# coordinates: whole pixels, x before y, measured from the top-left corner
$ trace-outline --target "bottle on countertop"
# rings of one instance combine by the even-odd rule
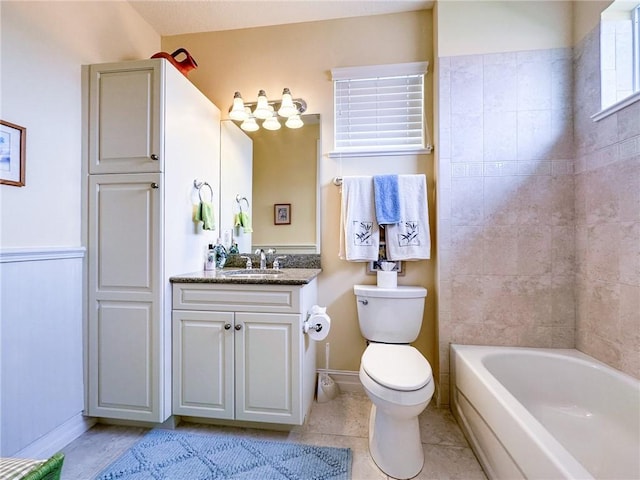
[[[225,248],[222,243],[219,237],[216,244],[213,248],[215,267],[217,269],[222,269],[225,265],[227,258],[227,252]]]
[[[213,244],[209,244],[205,254],[204,270],[207,271],[211,271],[215,270],[216,266],[215,259],[215,253],[214,246]]]

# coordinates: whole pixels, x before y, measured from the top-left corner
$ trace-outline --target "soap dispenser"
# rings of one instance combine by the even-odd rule
[[[223,246],[220,238],[219,237],[216,244],[213,248],[214,260],[216,269],[222,269],[226,263],[227,257],[227,252],[224,246]]]

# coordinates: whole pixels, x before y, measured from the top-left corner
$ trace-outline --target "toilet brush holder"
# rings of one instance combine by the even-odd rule
[[[329,367],[329,354],[330,344],[326,342],[325,351],[325,372],[319,373],[318,377],[317,394],[317,401],[320,403],[324,403],[330,401],[338,395],[339,391],[338,385],[334,381],[327,372]]]

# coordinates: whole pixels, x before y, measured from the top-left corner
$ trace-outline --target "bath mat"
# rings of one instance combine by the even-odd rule
[[[163,430],[152,430],[96,477],[96,480],[224,480],[228,479],[293,480],[349,480],[351,476],[351,450],[347,448],[324,447],[216,434],[197,434]]]

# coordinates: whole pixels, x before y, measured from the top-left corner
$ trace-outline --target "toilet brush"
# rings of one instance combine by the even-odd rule
[[[319,374],[318,378],[317,395],[317,400],[320,404],[326,402],[336,397],[339,392],[338,386],[328,374],[329,364],[330,343],[326,343],[325,348],[325,372]]]

